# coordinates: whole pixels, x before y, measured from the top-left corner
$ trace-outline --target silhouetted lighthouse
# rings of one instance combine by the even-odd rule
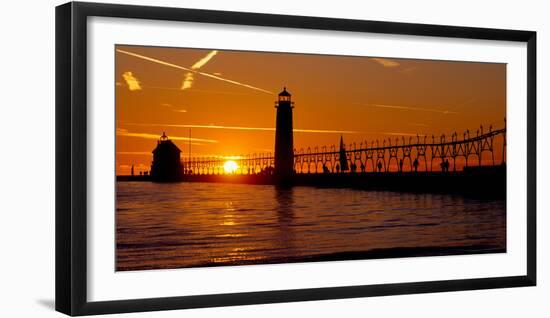
[[[153,151],[153,161],[151,167],[151,175],[154,181],[178,181],[182,176],[183,172],[183,168],[180,157],[181,150],[168,138],[164,132],[157,143],[157,147]]]
[[[274,165],[275,163],[275,174],[280,182],[289,182],[294,172],[293,133],[293,119],[292,110],[294,106],[291,100],[291,94],[287,91],[286,86],[278,96],[278,100],[275,107],[277,108],[276,123],[275,152]]]

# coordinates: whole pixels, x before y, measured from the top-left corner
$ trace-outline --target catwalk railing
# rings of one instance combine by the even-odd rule
[[[294,150],[294,164],[295,172],[299,174],[332,173],[402,172],[423,171],[458,171],[468,166],[497,165],[504,164],[506,159],[506,128],[494,130],[491,125],[486,132],[481,125],[473,136],[468,129],[460,137],[456,132],[449,136],[443,135],[438,137],[422,135],[407,138],[403,137],[393,139],[389,138],[379,141],[352,143],[339,148],[334,145]],[[199,174],[203,175],[220,174],[274,174],[274,156],[270,153],[226,157],[192,158],[183,161],[186,174]],[[227,161],[232,161],[237,164],[227,167]],[[482,163],[485,155],[485,164]]]

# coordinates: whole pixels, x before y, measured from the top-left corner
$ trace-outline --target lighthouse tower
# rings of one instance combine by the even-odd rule
[[[276,122],[275,153],[274,161],[275,167],[275,174],[280,182],[289,182],[294,172],[293,134],[293,117],[292,110],[295,106],[291,100],[291,94],[287,91],[286,86],[278,96],[278,100],[275,104],[275,108],[277,109]]]

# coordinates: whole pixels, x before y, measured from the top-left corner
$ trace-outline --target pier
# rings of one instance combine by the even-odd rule
[[[275,103],[276,112],[275,153],[258,153],[236,156],[230,160],[222,157],[181,157],[182,151],[163,133],[154,149],[151,173],[142,175],[117,176],[117,181],[200,182],[235,183],[286,186],[343,187],[373,190],[408,191],[462,193],[495,197],[506,197],[506,123],[504,119],[502,128],[495,129],[490,124],[487,129],[482,125],[474,131],[455,132],[449,135],[426,135],[406,136],[346,144],[342,135],[339,146],[318,146],[297,149],[293,148],[293,104],[290,94],[285,87]],[[229,162],[232,169],[226,169]]]

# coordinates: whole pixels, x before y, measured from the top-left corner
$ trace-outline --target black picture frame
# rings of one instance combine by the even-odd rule
[[[56,229],[56,310],[69,315],[85,315],[255,304],[392,295],[441,292],[526,286],[535,286],[536,282],[536,32],[511,30],[356,20],[189,9],[72,2],[56,7]],[[87,297],[87,190],[87,68],[87,18],[92,16],[157,20],[199,22],[209,23],[360,32],[387,34],[526,42],[527,46],[527,188],[517,191],[527,191],[527,274],[523,276],[449,280],[342,287],[317,288],[174,297],[88,302]]]

